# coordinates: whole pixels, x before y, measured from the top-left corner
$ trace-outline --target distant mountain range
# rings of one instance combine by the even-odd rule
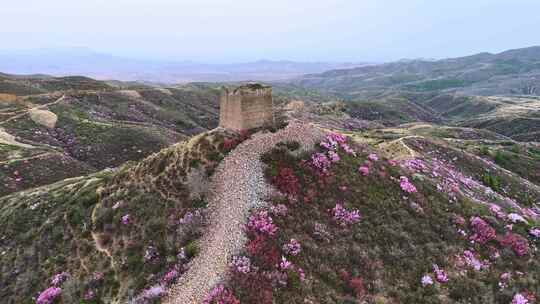
[[[306,75],[294,81],[293,84],[309,89],[315,89],[322,92],[348,99],[361,99],[375,97],[383,93],[400,91],[421,92],[428,92],[439,91],[451,93],[462,93],[468,95],[540,95],[540,46],[506,51],[498,54],[484,53],[464,57],[438,60],[403,60],[391,63],[358,67],[350,69],[338,69],[321,73]]]
[[[363,63],[296,62],[292,61],[278,61],[262,60],[254,62],[227,64],[206,64],[202,63],[131,59],[97,52],[83,48],[67,48],[65,49],[44,49],[17,51],[0,51],[0,71],[15,74],[46,74],[56,76],[62,76],[81,75],[103,80],[115,79],[125,81],[139,81],[163,83],[210,82],[244,81],[249,80],[267,81],[291,79],[304,74],[318,73],[334,69],[352,68],[364,65]]]

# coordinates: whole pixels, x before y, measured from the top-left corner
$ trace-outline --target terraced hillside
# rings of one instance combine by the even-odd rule
[[[150,154],[190,136],[217,127],[218,99],[219,93],[218,86],[190,85],[166,88],[159,88],[133,84],[101,82],[82,77],[71,77],[53,78],[45,76],[31,76],[27,77],[0,75],[0,152],[2,156],[0,170],[0,196],[5,194],[35,186],[48,184],[66,178],[94,172],[109,167],[115,167],[127,161],[141,159]]]

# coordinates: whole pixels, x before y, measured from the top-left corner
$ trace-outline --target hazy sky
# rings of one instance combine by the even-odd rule
[[[0,9],[0,49],[23,49],[69,47],[88,47],[102,52],[134,57],[207,62],[235,62],[262,59],[283,59],[309,61],[386,61],[399,59],[424,57],[435,58],[466,55],[484,51],[496,52],[512,48],[540,45],[540,0],[276,0],[61,0],[4,0]]]

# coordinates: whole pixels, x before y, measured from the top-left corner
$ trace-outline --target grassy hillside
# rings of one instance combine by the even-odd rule
[[[540,242],[539,237],[529,233],[540,224],[538,205],[531,206],[531,201],[512,198],[518,197],[523,185],[509,183],[502,186],[509,194],[499,194],[493,185],[487,186],[478,178],[488,170],[493,174],[503,174],[497,165],[487,168],[484,161],[438,140],[424,137],[413,137],[403,142],[416,157],[389,159],[384,144],[359,144],[338,135],[331,135],[321,148],[306,154],[297,154],[295,143],[285,143],[262,158],[267,163],[267,179],[282,192],[272,199],[271,204],[262,210],[254,210],[247,227],[249,240],[243,253],[232,260],[230,272],[231,278],[208,296],[210,303],[287,303],[509,303],[516,297],[528,298],[533,304],[537,296],[540,266],[536,249]],[[540,198],[538,187],[529,187],[534,203]],[[508,176],[508,180],[520,180],[515,176]],[[366,140],[353,134],[353,139]]]
[[[17,193],[0,199],[0,220],[3,224],[0,228],[0,268],[4,270],[0,276],[0,295],[5,303],[35,303],[35,299],[48,288],[62,287],[61,296],[63,303],[99,303],[124,302],[129,298],[144,303],[152,300],[153,285],[159,284],[170,285],[185,269],[187,263],[197,252],[197,240],[204,223],[205,206],[204,183],[222,157],[242,139],[235,134],[219,131],[205,133],[154,154],[139,163],[130,163],[115,171],[107,170],[88,176],[63,181],[47,186]]]
[[[352,117],[375,121],[390,126],[410,122],[430,122],[485,129],[525,142],[538,140],[538,129],[540,82],[540,46],[494,54],[484,53],[471,56],[433,61],[419,60],[402,61],[384,64],[365,66],[351,69],[333,70],[318,74],[306,75],[290,82],[289,86],[309,90],[318,91],[321,96],[330,96],[348,101],[347,113]]]
[[[390,128],[332,133],[313,151],[299,153],[296,142],[281,143],[263,157],[267,179],[279,192],[270,196],[268,205],[252,211],[246,230],[248,241],[243,250],[232,260],[229,275],[208,297],[208,303],[330,303],[508,303],[521,295],[534,301],[538,287],[540,268],[537,252],[540,241],[540,186],[536,168],[540,165],[537,146],[517,143],[490,131],[422,124],[408,124]],[[131,299],[136,303],[158,303],[166,290],[189,266],[189,261],[197,255],[198,241],[204,231],[206,206],[205,199],[206,181],[225,154],[246,137],[221,131],[211,131],[165,149],[137,163],[131,162],[117,170],[106,170],[99,173],[13,194],[0,199],[0,235],[1,269],[12,270],[2,272],[0,294],[9,303],[33,303],[37,297],[49,295],[59,303],[107,303]]]
[[[190,85],[165,88],[158,88],[135,84],[107,83],[82,77],[12,76],[3,75],[0,80],[3,84],[0,89],[0,149],[9,151],[10,155],[0,168],[0,196],[17,191],[100,170],[105,168],[118,166],[129,160],[139,160],[150,154],[195,134],[215,128],[218,122],[218,86]],[[28,89],[21,91],[20,86]]]

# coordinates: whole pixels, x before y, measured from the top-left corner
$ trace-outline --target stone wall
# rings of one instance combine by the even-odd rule
[[[220,105],[220,126],[232,130],[246,130],[263,127],[270,126],[274,124],[273,109],[272,91],[271,87],[258,84],[247,84],[232,90],[225,88],[221,94]]]

